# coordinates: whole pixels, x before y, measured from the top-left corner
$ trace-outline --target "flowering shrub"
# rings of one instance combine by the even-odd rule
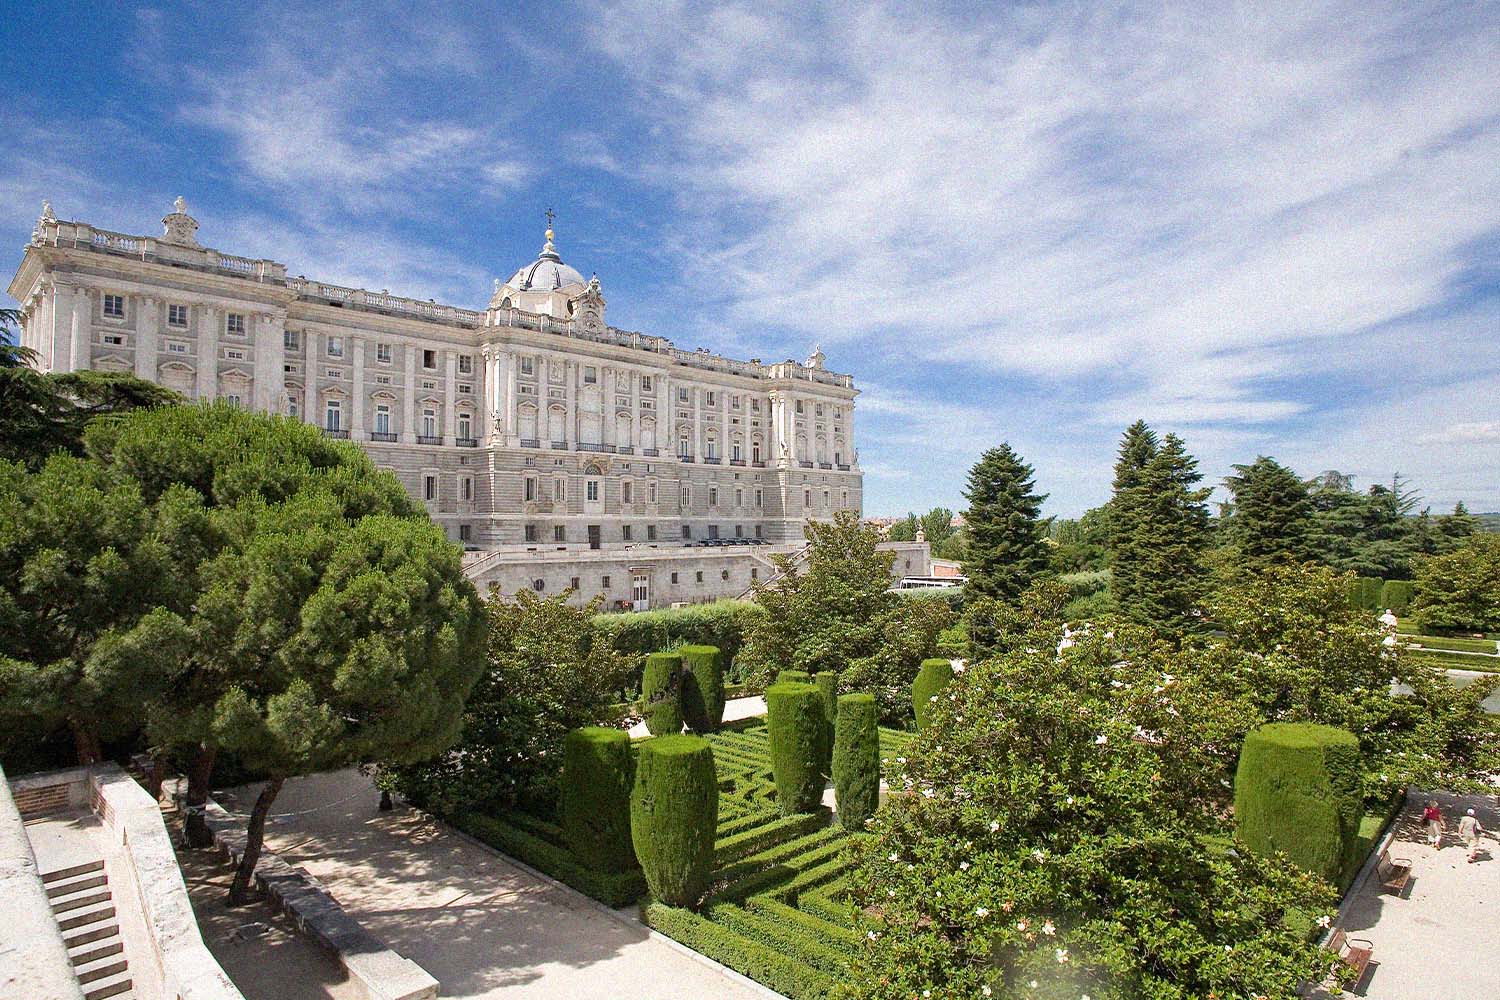
[[[1039,628],[1028,633],[1014,651],[970,667],[948,684],[909,754],[892,801],[870,827],[876,835],[861,844],[851,892],[862,911],[862,947],[841,997],[918,997],[1115,998],[1290,997],[1299,982],[1323,979],[1334,963],[1308,936],[1309,918],[1334,912],[1336,892],[1322,880],[1231,846],[1221,816],[1220,762],[1226,743],[1249,727],[1243,706],[1225,702],[1196,678],[1163,671],[1164,656],[1144,633],[1093,628],[1073,635]]]

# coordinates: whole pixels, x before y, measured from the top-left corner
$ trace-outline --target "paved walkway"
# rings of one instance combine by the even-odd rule
[[[1435,793],[1412,798],[1397,821],[1396,833],[1389,849],[1391,856],[1411,859],[1414,874],[1401,896],[1381,893],[1378,880],[1370,877],[1346,903],[1342,922],[1351,937],[1366,938],[1374,944],[1373,961],[1362,985],[1362,995],[1379,1000],[1491,1000],[1500,996],[1500,960],[1495,949],[1500,937],[1500,844],[1492,836],[1500,827],[1500,801],[1493,797],[1464,797]],[[1459,817],[1467,807],[1476,807],[1481,824],[1493,834],[1483,840],[1477,862],[1469,864],[1455,833]],[[1448,832],[1439,848],[1430,846],[1420,825],[1421,806],[1430,797],[1438,800],[1445,814]]]
[[[537,877],[412,809],[377,812],[378,795],[368,779],[351,770],[286,782],[267,827],[267,845],[289,863],[307,868],[363,926],[439,979],[443,998],[610,998],[633,996],[678,1000],[765,998],[769,994],[739,981],[573,893]],[[256,789],[251,786],[231,797],[236,811],[249,807]]]
[[[723,722],[730,722],[752,717],[767,715],[767,707],[763,695],[729,700],[726,704]],[[628,731],[632,738],[642,738],[651,735],[644,721],[640,721]]]

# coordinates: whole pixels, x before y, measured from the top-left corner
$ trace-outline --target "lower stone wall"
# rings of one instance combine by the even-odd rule
[[[75,975],[61,933],[52,912],[31,845],[5,775],[0,770],[0,998],[46,998],[50,1000],[83,1000],[83,992]],[[58,788],[68,789],[66,783],[59,785],[33,784],[32,790]],[[45,798],[34,794],[33,801]]]

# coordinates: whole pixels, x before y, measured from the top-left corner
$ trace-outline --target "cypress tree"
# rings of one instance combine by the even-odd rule
[[[1034,493],[1033,469],[1005,442],[985,452],[970,472],[964,494],[970,505],[964,516],[971,541],[964,567],[970,593],[1006,600],[1015,600],[1048,564],[1048,548],[1044,540],[1048,523],[1040,517],[1041,505],[1048,495]]]
[[[1112,498],[1104,511],[1110,548],[1111,590],[1120,608],[1135,602],[1139,590],[1135,541],[1141,516],[1140,487],[1144,471],[1157,454],[1159,443],[1155,434],[1143,420],[1136,420],[1123,434],[1115,467]]]
[[[1209,542],[1210,528],[1207,501],[1211,489],[1196,487],[1202,478],[1195,459],[1186,452],[1182,439],[1168,433],[1154,457],[1142,471],[1138,487],[1134,487],[1136,519],[1131,545],[1135,590],[1130,601],[1120,603],[1126,617],[1173,634],[1194,628],[1195,614],[1207,590],[1208,574],[1203,558]]]
[[[1306,484],[1289,469],[1269,457],[1259,456],[1251,465],[1234,465],[1237,475],[1226,477],[1225,484],[1233,498],[1233,512],[1225,523],[1230,540],[1237,546],[1243,563],[1256,570],[1272,565],[1299,563],[1311,559],[1312,504]]]

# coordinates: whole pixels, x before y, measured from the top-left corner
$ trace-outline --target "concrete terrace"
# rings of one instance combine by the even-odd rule
[[[368,778],[350,770],[287,781],[267,825],[267,848],[319,879],[352,917],[407,958],[411,958],[439,980],[443,998],[485,998],[489,1000],[647,996],[667,1000],[764,998],[775,995],[700,958],[568,889],[533,874],[499,854],[408,807],[381,814],[376,808],[379,796]],[[220,799],[226,807],[243,813],[258,790],[252,785]]]

